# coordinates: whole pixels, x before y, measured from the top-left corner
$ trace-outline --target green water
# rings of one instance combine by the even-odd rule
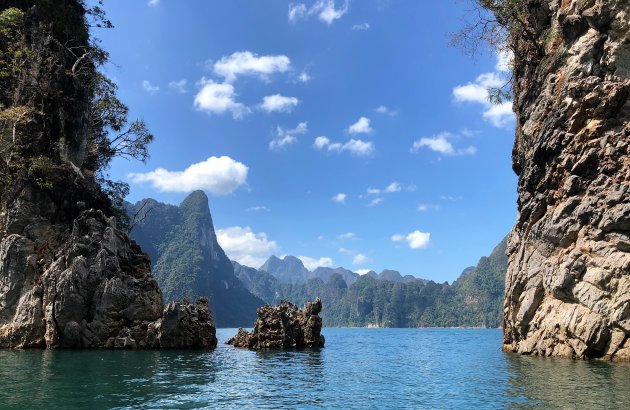
[[[500,330],[460,329],[324,329],[327,346],[320,350],[298,350],[282,352],[256,352],[232,348],[221,343],[235,333],[236,329],[219,329],[219,348],[211,352],[151,351],[0,351],[0,407],[21,409],[128,408],[389,408],[495,409],[499,408],[630,409],[630,365],[515,356],[500,351]]]

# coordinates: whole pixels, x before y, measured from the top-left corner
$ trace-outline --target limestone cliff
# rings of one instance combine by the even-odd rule
[[[630,3],[626,0],[522,0],[517,22],[524,35],[511,35],[511,45],[515,52],[513,86],[517,126],[512,165],[518,176],[518,220],[510,236],[508,250],[509,260],[504,308],[504,349],[525,354],[579,358],[630,359],[630,203],[630,157],[628,152],[630,139]]]
[[[106,53],[90,40],[87,16],[97,17],[97,24],[105,24],[100,9],[87,9],[81,0],[10,0],[0,2],[0,348],[193,348],[210,348],[216,346],[215,330],[205,299],[195,304],[177,303],[164,307],[161,291],[151,273],[149,257],[117,226],[115,197],[102,186],[108,162],[115,155],[145,156],[145,145],[152,137],[144,132],[144,123],[136,122],[130,132],[125,132],[127,107],[115,97],[115,87],[96,68],[106,60]],[[133,135],[140,137],[134,146],[115,144]],[[125,133],[118,140],[110,136],[117,132]]]

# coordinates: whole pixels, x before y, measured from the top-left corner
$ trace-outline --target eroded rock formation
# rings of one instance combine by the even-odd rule
[[[579,358],[630,359],[630,182],[630,99],[630,2],[626,0],[524,0],[524,23],[528,26],[527,35],[511,39],[515,54],[513,84],[517,122],[516,139],[513,154],[513,166],[518,176],[518,220],[511,234],[508,249],[509,261],[504,309],[504,349],[525,354]]]
[[[10,205],[5,203],[4,224],[5,231],[0,236],[0,347],[95,348],[207,348],[216,346],[215,330],[208,309],[207,300],[201,300],[195,304],[171,304],[164,308],[161,291],[151,274],[149,258],[128,236],[116,228],[115,221],[97,210],[81,210],[70,226],[52,222],[54,215],[61,215],[75,207],[77,203],[58,203],[42,189],[31,186],[23,181],[24,185]]]
[[[319,347],[323,347],[325,342],[324,336],[321,335],[322,321],[319,315],[323,305],[318,297],[315,301],[309,302],[301,310],[295,305],[284,300],[276,306],[266,305],[257,309],[257,320],[252,331],[248,332],[240,327],[236,336],[225,342],[234,346],[253,349],[274,348]]]

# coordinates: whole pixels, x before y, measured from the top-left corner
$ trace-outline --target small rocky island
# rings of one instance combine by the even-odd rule
[[[238,347],[254,349],[277,348],[323,347],[326,339],[321,335],[322,321],[319,315],[322,309],[322,304],[319,297],[313,301],[307,302],[304,308],[300,310],[296,305],[286,301],[282,301],[276,306],[266,305],[257,309],[257,320],[252,331],[248,332],[241,327],[236,335],[225,343]]]

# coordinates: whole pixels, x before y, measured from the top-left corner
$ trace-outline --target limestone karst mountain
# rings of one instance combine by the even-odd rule
[[[166,301],[178,300],[186,298],[208,297],[217,326],[226,327],[252,326],[256,318],[256,309],[264,304],[262,300],[251,294],[234,274],[233,264],[227,257],[217,240],[206,194],[202,191],[195,191],[188,195],[179,207],[158,202],[152,199],[146,199],[128,207],[129,214],[141,219],[131,232],[131,236],[148,254],[151,259],[154,275],[163,292]]]

